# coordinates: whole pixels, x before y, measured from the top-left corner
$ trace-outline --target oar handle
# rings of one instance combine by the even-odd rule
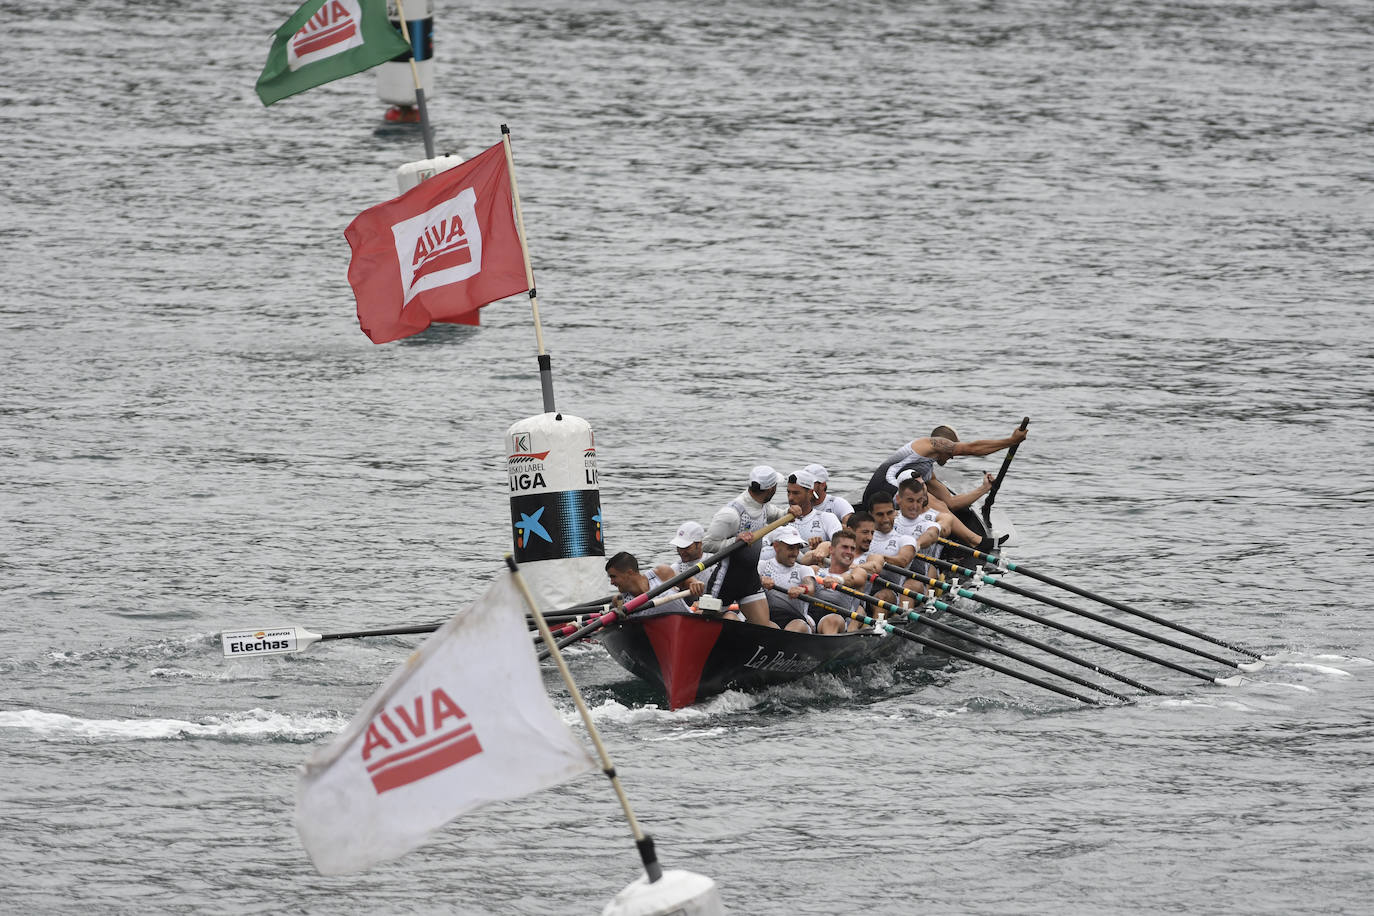
[[[982,506],[982,515],[985,523],[985,527],[990,526],[990,514],[993,503],[1007,472],[1009,466],[1021,442],[1016,442],[1009,447],[1000,467],[997,475]],[[1029,417],[1025,416],[1018,429],[1027,430],[1029,422]]]

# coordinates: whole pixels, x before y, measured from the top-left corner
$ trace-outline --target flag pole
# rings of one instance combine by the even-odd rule
[[[436,157],[432,127],[428,115],[425,97],[415,60],[414,48],[412,44],[409,64],[412,74],[418,108],[420,115],[422,134],[425,150],[426,158],[432,159]],[[402,36],[409,46],[411,39],[403,6],[402,0],[395,0],[400,23]]]
[[[664,874],[657,859],[652,837],[643,832],[635,816],[597,729],[545,619],[521,575],[513,556],[506,554],[505,561],[537,624],[540,633],[554,660],[596,749],[604,774],[609,778],[628,821],[650,884],[659,881]]]
[[[538,354],[538,358],[544,409],[547,414],[555,411],[551,372],[551,360],[544,346],[535,285],[526,237],[510,141],[510,131],[508,125],[502,123],[501,130],[503,143],[506,155],[518,231],[529,290]]]

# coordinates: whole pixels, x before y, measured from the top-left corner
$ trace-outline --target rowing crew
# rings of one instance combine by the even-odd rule
[[[975,547],[982,537],[957,518],[953,511],[969,507],[991,489],[994,477],[986,473],[978,488],[956,495],[934,477],[934,470],[956,455],[987,455],[1023,440],[1026,431],[1018,429],[1007,439],[960,443],[952,428],[942,426],[898,450],[873,473],[859,510],[841,497],[828,493],[829,471],[816,463],[786,476],[787,507],[794,520],[754,545],[754,532],[781,518],[785,511],[770,503],[784,478],[772,468],[764,464],[753,468],[747,488],[714,514],[708,527],[685,521],[670,542],[680,559],[642,574],[637,559],[626,551],[613,556],[605,565],[612,585],[628,599],[695,567],[705,553],[716,555],[736,541],[749,545],[694,575],[686,584],[693,599],[710,594],[712,607],[738,607],[726,613],[757,625],[830,635],[847,631],[844,617],[824,611],[823,605],[853,611],[861,600],[838,589],[872,592],[873,579],[888,563],[911,569],[917,553],[939,555],[939,538],[955,537]],[[656,613],[690,609],[680,600],[658,606]],[[895,602],[897,595],[883,588],[873,593],[880,601]],[[908,584],[912,591],[925,590],[920,579]],[[861,626],[851,619],[848,630]],[[923,574],[924,563],[913,570]]]

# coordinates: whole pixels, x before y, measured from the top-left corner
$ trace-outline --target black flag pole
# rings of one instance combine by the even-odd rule
[[[409,61],[411,69],[416,97],[417,107],[419,112],[426,158],[431,159],[436,157],[432,125],[428,115],[425,97],[415,60],[413,44]],[[412,41],[407,23],[402,0],[395,0],[400,23],[402,37],[409,45]]]
[[[528,285],[538,352],[538,359],[544,410],[547,414],[555,412],[550,356],[545,349],[542,333],[535,282],[527,242],[510,140],[510,130],[507,124],[501,124],[502,139],[506,154],[517,227]]]

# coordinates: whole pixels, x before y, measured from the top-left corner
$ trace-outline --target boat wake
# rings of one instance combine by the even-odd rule
[[[112,742],[204,739],[234,742],[276,742],[305,743],[340,732],[349,720],[337,713],[287,714],[256,708],[245,712],[219,716],[207,716],[195,721],[167,718],[129,719],[86,719],[59,713],[30,709],[0,711],[0,729],[27,733],[38,740],[78,740],[92,742]]]

